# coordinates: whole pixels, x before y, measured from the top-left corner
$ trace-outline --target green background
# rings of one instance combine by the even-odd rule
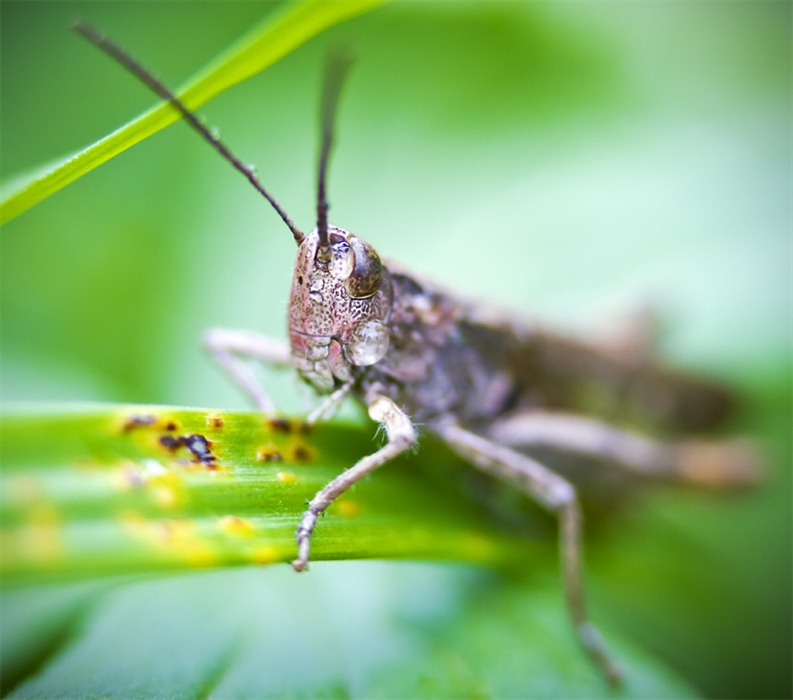
[[[754,432],[767,448],[769,476],[758,493],[728,498],[669,492],[644,500],[600,527],[589,557],[594,615],[627,632],[708,695],[753,697],[790,695],[790,268],[791,264],[790,3],[684,3],[504,4],[407,3],[392,5],[333,29],[200,110],[237,154],[258,166],[259,176],[301,227],[313,225],[318,91],[327,47],[350,45],[358,57],[338,118],[338,138],[330,175],[331,221],[367,238],[380,253],[459,291],[572,331],[589,334],[638,309],[655,308],[664,320],[659,351],[672,362],[734,382],[748,395],[740,430]],[[283,338],[294,243],[284,225],[252,189],[185,126],[178,123],[118,157],[5,226],[2,241],[2,386],[4,400],[105,400],[244,408],[244,399],[209,362],[200,347],[201,329],[215,325],[249,328]],[[66,28],[78,16],[95,23],[175,86],[276,6],[256,3],[33,3],[2,3],[2,178],[6,180],[92,143],[154,103],[148,91]],[[437,600],[428,624],[444,629],[476,604],[482,572],[436,565],[381,564],[317,565],[311,586],[353,601],[365,591],[387,626],[421,617],[407,591],[432,591]],[[263,590],[275,595],[298,584],[276,568],[149,583],[215,607],[206,590],[248,576],[228,604],[230,620]],[[280,409],[304,412],[309,398],[291,376],[265,375]],[[361,694],[351,669],[338,686],[351,695]],[[132,602],[103,598],[110,615]],[[127,595],[146,596],[138,584]]]

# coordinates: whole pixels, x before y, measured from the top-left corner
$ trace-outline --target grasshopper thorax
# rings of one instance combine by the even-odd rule
[[[318,228],[305,237],[299,247],[294,271],[289,312],[290,344],[296,367],[302,378],[320,392],[330,392],[338,381],[344,382],[351,378],[354,367],[370,366],[383,358],[389,347],[388,323],[391,311],[392,293],[390,276],[375,250],[364,240],[340,228],[329,226],[324,246]]]

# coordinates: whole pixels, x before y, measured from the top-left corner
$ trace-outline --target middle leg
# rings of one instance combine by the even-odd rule
[[[559,540],[562,574],[568,611],[580,642],[611,684],[618,684],[621,674],[607,651],[599,633],[589,620],[584,599],[581,568],[582,530],[582,515],[574,487],[566,480],[529,457],[465,430],[454,424],[445,424],[435,428],[436,432],[458,453],[480,469],[515,484],[546,509],[555,514],[559,520]]]

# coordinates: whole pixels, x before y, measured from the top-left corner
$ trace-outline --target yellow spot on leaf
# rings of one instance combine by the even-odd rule
[[[179,496],[176,490],[170,486],[165,484],[160,484],[153,487],[151,491],[153,499],[157,505],[166,508],[174,508],[179,502]]]
[[[134,512],[125,512],[120,517],[121,524],[128,533],[134,538],[180,559],[193,566],[210,566],[217,563],[217,557],[213,550],[198,536],[196,522],[187,519],[158,521],[149,520]]]
[[[257,449],[256,455],[256,459],[263,462],[282,461],[283,458],[277,447],[270,443],[264,445],[260,445]]]
[[[181,428],[180,422],[172,418],[170,418],[166,415],[161,415],[157,425],[158,428],[167,432],[180,432]]]
[[[148,459],[139,464],[127,461],[117,473],[116,480],[120,488],[126,490],[145,487],[155,503],[164,508],[172,508],[182,504],[183,499],[182,486],[182,478],[178,473],[168,470],[157,461],[152,459]]]
[[[190,541],[195,536],[196,526],[194,521],[186,519],[180,520],[168,520],[154,523],[159,537],[164,541],[175,543],[182,543]]]
[[[228,515],[220,518],[219,524],[222,531],[235,536],[249,537],[254,534],[254,526],[250,521],[236,516]]]
[[[355,517],[360,514],[360,505],[355,501],[347,499],[338,501],[335,505],[335,509],[338,514],[344,517],[350,518]]]
[[[137,414],[123,417],[121,427],[121,432],[127,433],[136,430],[144,429],[153,427],[157,421],[157,416],[150,414]]]
[[[126,491],[145,486],[148,480],[147,472],[131,461],[125,460],[115,472],[113,478],[115,485],[119,490]]]
[[[272,432],[278,432],[286,434],[291,434],[293,431],[293,424],[287,419],[278,417],[267,419],[266,424]]]
[[[222,430],[225,424],[225,419],[220,415],[216,413],[209,413],[206,417],[206,422],[207,428],[214,430]]]
[[[294,444],[290,450],[290,461],[297,462],[308,462],[314,460],[314,451],[301,444]]]
[[[277,548],[271,545],[263,545],[254,549],[251,555],[251,560],[255,563],[262,565],[269,565],[279,560],[279,552]]]
[[[204,567],[213,566],[218,563],[218,559],[215,553],[206,545],[198,541],[193,541],[185,545],[182,550],[189,564],[196,567]]]
[[[292,484],[297,481],[297,477],[293,473],[289,472],[281,471],[276,474],[277,478],[281,481],[287,484]]]

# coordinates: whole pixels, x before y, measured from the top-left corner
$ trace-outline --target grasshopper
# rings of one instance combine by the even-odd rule
[[[756,480],[758,464],[750,447],[739,441],[717,441],[691,437],[660,441],[621,428],[626,417],[674,435],[697,434],[720,426],[733,408],[732,395],[718,384],[660,366],[648,359],[644,342],[632,351],[577,341],[467,302],[391,263],[384,264],[373,247],[355,234],[329,224],[326,178],[336,107],[350,61],[330,62],[322,100],[316,229],[304,234],[257,178],[170,90],[114,43],[90,26],[78,21],[75,30],[128,69],[171,105],[267,199],[291,232],[298,247],[288,313],[289,343],[240,330],[212,329],[205,334],[205,345],[216,360],[262,412],[273,412],[276,407],[245,361],[251,359],[291,368],[324,399],[306,420],[310,424],[329,417],[349,395],[364,403],[372,420],[382,425],[388,441],[331,481],[312,498],[297,528],[297,557],[291,564],[297,572],[308,569],[311,538],[319,517],[336,498],[365,476],[416,445],[418,422],[481,471],[508,481],[558,518],[561,571],[569,617],[580,643],[610,683],[619,683],[620,672],[587,614],[582,583],[582,512],[573,482],[546,465],[552,455],[586,465],[608,462],[629,473],[656,479],[715,485],[743,484]],[[586,413],[584,397],[596,392],[600,413]]]

